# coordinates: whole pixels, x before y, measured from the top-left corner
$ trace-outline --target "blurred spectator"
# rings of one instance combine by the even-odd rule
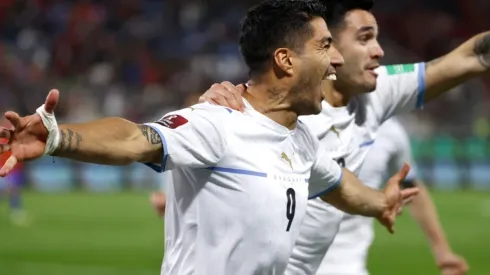
[[[1,111],[11,107],[24,113],[38,106],[50,88],[60,88],[63,101],[58,111],[59,119],[77,122],[104,116],[122,116],[139,121],[155,119],[170,110],[189,105],[214,82],[226,80],[237,82],[246,81],[247,74],[236,44],[240,21],[247,8],[258,1],[191,0],[185,1],[167,0],[2,0],[0,6],[0,75]],[[443,2],[435,0],[377,0],[375,12],[381,27],[381,40],[387,54],[384,62],[397,63],[432,59],[445,53],[474,34],[490,28],[490,20],[485,12],[490,9],[490,0],[448,0]],[[417,114],[406,120],[419,135],[446,133],[458,136],[478,131],[481,135],[483,127],[476,127],[473,122],[488,115],[490,81],[486,78],[457,87],[454,92],[442,99],[429,105],[423,114]]]

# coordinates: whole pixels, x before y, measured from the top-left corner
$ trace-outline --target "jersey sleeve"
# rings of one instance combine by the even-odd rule
[[[377,69],[378,77],[376,90],[371,94],[374,99],[373,101],[376,107],[378,117],[381,123],[394,115],[411,111],[415,109],[422,109],[425,95],[425,63],[416,63],[414,64],[404,64],[383,66]]]
[[[227,144],[225,124],[231,113],[224,108],[206,103],[202,103],[191,107],[167,114],[156,122],[144,124],[157,131],[161,138],[163,145],[163,158],[161,162],[157,164],[151,163],[145,164],[158,172],[162,172],[178,168],[206,168],[214,165],[219,162],[226,150]]]
[[[405,163],[409,163],[411,168],[408,174],[405,179],[405,183],[410,183],[414,181],[417,176],[416,167],[411,150],[410,140],[407,133],[404,130],[393,127],[392,137],[395,142],[395,149],[394,153],[390,159],[389,168],[391,175],[395,174],[398,170],[402,168]]]
[[[313,199],[322,196],[326,194],[337,187],[340,183],[342,178],[342,170],[338,163],[336,162],[328,155],[327,150],[320,145],[317,151],[316,158],[312,168],[311,175],[309,181],[309,199]]]

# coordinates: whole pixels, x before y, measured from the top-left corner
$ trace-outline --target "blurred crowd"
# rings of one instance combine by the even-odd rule
[[[228,80],[236,83],[246,80],[247,72],[240,57],[236,41],[240,22],[247,8],[259,1],[249,0],[66,0],[1,0],[0,5],[0,111],[11,107],[23,114],[30,112],[40,105],[50,88],[58,88],[61,92],[62,103],[57,112],[59,119],[73,122],[84,121],[103,116],[121,116],[140,122],[154,119],[171,110],[196,102],[198,97],[214,82]],[[378,19],[381,31],[381,41],[386,53],[383,63],[402,63],[433,59],[449,51],[476,33],[490,29],[490,0],[376,0],[375,14]],[[488,119],[490,115],[490,77],[485,77],[460,86],[442,99],[427,106],[424,112],[406,118],[410,131],[430,136],[435,133],[472,134],[488,137],[490,133]]]

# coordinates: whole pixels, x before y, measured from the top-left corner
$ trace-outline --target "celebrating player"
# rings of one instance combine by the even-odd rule
[[[292,248],[297,237],[306,209],[307,199],[319,197],[349,213],[374,216],[392,232],[396,214],[403,201],[419,192],[416,188],[401,190],[399,185],[410,168],[406,164],[388,183],[384,191],[380,192],[363,185],[351,172],[344,170],[328,156],[328,150],[320,146],[317,139],[296,117],[320,112],[323,98],[321,84],[324,78],[335,78],[335,68],[343,64],[342,57],[332,45],[332,39],[324,20],[325,10],[319,2],[307,0],[266,0],[250,10],[242,25],[240,36],[240,48],[250,70],[250,86],[244,95],[246,107],[244,113],[209,104],[200,104],[168,114],[157,122],[139,125],[120,118],[106,118],[87,123],[57,126],[53,111],[59,99],[58,90],[51,91],[44,104],[31,116],[21,117],[10,111],[6,115],[16,129],[0,131],[0,136],[9,139],[9,145],[0,145],[0,153],[11,149],[12,155],[0,171],[0,176],[5,176],[17,161],[27,161],[47,154],[87,162],[112,165],[123,165],[135,162],[145,163],[157,170],[170,172],[170,180],[167,184],[167,204],[165,230],[166,246],[162,274],[214,274],[219,275],[284,274]]]
[[[429,193],[422,182],[417,179],[415,166],[412,157],[409,137],[398,120],[393,118],[388,120],[380,127],[376,140],[369,152],[359,174],[359,178],[370,187],[377,189],[381,187],[384,179],[391,171],[396,170],[406,162],[412,163],[412,167],[404,182],[404,186],[419,186],[420,192],[409,205],[409,211],[425,234],[430,244],[437,265],[441,270],[441,274],[465,274],[468,269],[466,261],[453,253],[438,219],[436,210]],[[327,253],[322,266],[321,274],[339,274],[362,275],[369,274],[367,270],[367,255],[374,237],[372,219],[365,217],[346,214],[340,225],[340,229]]]
[[[375,18],[371,12],[374,0],[324,0],[328,11],[327,22],[335,39],[335,45],[343,56],[346,64],[336,70],[338,80],[330,83],[325,82],[324,91],[325,99],[322,103],[323,108],[321,114],[300,118],[304,123],[311,128],[337,162],[355,174],[359,173],[369,148],[373,143],[379,126],[393,115],[410,111],[422,107],[424,103],[437,97],[451,88],[479,75],[486,73],[490,70],[490,32],[482,33],[473,37],[448,54],[428,63],[380,66],[380,59],[385,55],[377,40],[378,34],[378,26]],[[328,249],[339,229],[344,213],[318,199],[308,201],[307,214],[301,228],[301,232],[294,249],[286,274],[328,274],[329,265],[320,265]],[[201,97],[201,101],[208,101],[240,110],[241,104],[240,94],[246,89],[242,84],[236,87],[227,83],[213,85],[207,93]]]

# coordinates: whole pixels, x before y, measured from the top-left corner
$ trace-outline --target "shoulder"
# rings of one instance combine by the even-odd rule
[[[389,136],[390,138],[397,139],[407,139],[408,135],[405,129],[400,121],[396,118],[390,118],[382,124],[379,133],[381,135]]]
[[[207,103],[200,103],[189,107],[167,113],[155,122],[163,126],[171,128],[173,127],[182,125],[190,122],[191,124],[195,122],[200,123],[206,121],[212,124],[221,124],[232,118],[231,117],[233,112],[231,109],[220,106]]]
[[[393,144],[397,151],[402,150],[407,150],[407,148],[410,148],[410,139],[407,133],[402,124],[397,118],[392,118],[383,123],[378,134],[379,139]]]

